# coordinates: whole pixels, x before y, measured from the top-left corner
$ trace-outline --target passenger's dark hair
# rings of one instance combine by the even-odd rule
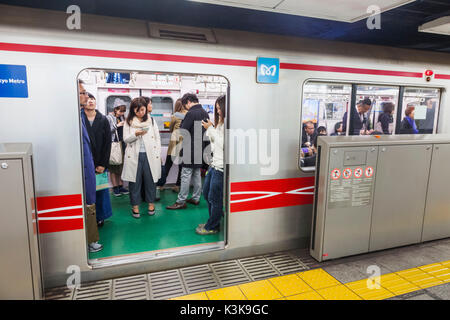
[[[78,83],[84,85],[85,83],[83,80],[79,79],[78,78]]]
[[[335,133],[339,132],[337,131],[339,128],[343,123],[342,121],[338,122],[337,122],[334,127],[335,131]]]
[[[321,131],[323,131],[327,132],[327,129],[323,126],[321,126],[317,128],[318,135],[319,134],[320,134]]]
[[[90,93],[86,93],[88,94],[88,98],[96,100],[95,96]]]
[[[148,103],[146,101],[143,97],[137,97],[132,100],[130,104],[129,114],[128,115],[126,121],[129,124],[127,125],[131,125],[133,119],[136,115],[136,109],[141,109],[139,108],[143,107],[147,108]],[[142,120],[144,122],[148,120],[148,114],[146,111],[145,114]]]
[[[181,99],[181,101],[183,105],[184,106],[188,104],[188,102],[196,103],[200,102],[199,101],[196,95],[191,93],[185,93]]]
[[[227,96],[223,95],[216,100],[214,110],[214,117],[215,127],[217,127],[219,123],[224,122],[224,118],[226,117],[226,97]],[[217,109],[217,104],[219,107],[222,115],[222,119],[221,120]]]
[[[150,97],[142,96],[142,97],[146,102],[146,106],[151,102],[153,102],[151,98]]]
[[[126,106],[124,105],[121,105],[114,107],[114,115],[117,111],[121,110],[119,111],[125,112],[126,110]]]
[[[372,101],[368,98],[364,98],[366,99],[360,100],[358,104],[371,106],[372,105]]]
[[[391,102],[386,102],[382,104],[382,108],[384,113],[386,113],[391,114],[394,109],[395,109],[395,105]]]

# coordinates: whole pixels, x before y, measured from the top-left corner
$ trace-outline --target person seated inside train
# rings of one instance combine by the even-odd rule
[[[129,192],[123,185],[123,181],[121,180],[121,176],[123,168],[123,163],[124,153],[126,145],[123,141],[123,128],[125,121],[124,115],[126,111],[126,106],[122,100],[118,99],[118,100],[115,104],[113,111],[106,116],[109,122],[111,131],[111,139],[113,143],[120,143],[121,148],[120,149],[122,157],[122,164],[118,165],[109,165],[109,170],[110,174],[111,182],[113,186],[113,195],[117,197],[129,194]]]
[[[375,130],[379,132],[382,132],[382,134],[388,134],[386,135],[392,134],[393,128],[393,114],[395,107],[395,105],[391,102],[386,102],[382,104],[382,113],[379,115],[378,120],[375,126]]]
[[[319,135],[323,135],[327,136],[328,135],[326,127],[322,126],[319,126],[317,129],[317,134]]]
[[[301,162],[301,166],[304,167],[311,167],[316,165],[317,151],[318,137],[321,136],[327,136],[324,134],[318,133],[314,138],[314,139],[313,143],[311,147],[311,151],[312,151],[310,155],[304,157]]]
[[[302,143],[301,147],[304,148],[310,147],[312,145],[315,135],[316,137],[316,132],[314,123],[311,121],[307,121],[304,125],[304,131],[302,137]]]
[[[418,134],[419,132],[416,125],[414,118],[415,107],[414,105],[408,104],[406,109],[405,110],[405,116],[401,123],[399,134]]]
[[[364,135],[371,134],[372,130],[370,120],[368,114],[371,108],[372,102],[368,97],[364,99],[359,101],[354,112],[351,112],[350,119],[352,131],[349,132],[349,135]],[[342,131],[346,133],[347,117],[347,112],[345,112],[343,118],[343,127]]]
[[[209,138],[211,142],[212,161],[206,174],[203,189],[203,196],[208,204],[209,212],[209,218],[205,224],[200,224],[196,229],[196,233],[200,235],[208,235],[218,233],[220,230],[220,222],[223,215],[223,191],[224,175],[223,171],[224,167],[224,119],[226,115],[226,109],[225,96],[221,96],[215,101],[214,118],[215,121],[214,126],[208,118],[206,121],[202,121],[202,127],[206,130],[206,134]]]
[[[183,209],[187,208],[186,202],[195,205],[199,204],[202,189],[201,182],[201,170],[203,166],[203,156],[207,143],[202,139],[206,130],[202,126],[201,121],[209,119],[209,115],[203,108],[195,94],[187,93],[181,99],[183,105],[188,111],[181,125],[183,139],[182,146],[182,150],[183,154],[182,159],[181,183],[180,188],[176,202],[172,205],[165,207],[170,210]],[[188,198],[191,179],[193,183],[193,192],[192,196],[189,200]],[[183,135],[189,134],[190,140]],[[198,129],[200,125],[201,130]]]
[[[131,101],[129,113],[125,122],[123,132],[124,136],[124,140],[127,145],[125,152],[124,165],[121,179],[129,182],[130,200],[132,208],[131,213],[134,218],[140,218],[139,206],[142,201],[142,188],[144,195],[144,199],[148,204],[148,215],[153,216],[155,212],[156,184],[161,176],[161,144],[159,131],[156,122],[149,115],[147,108],[147,101],[141,97],[137,97]]]
[[[85,112],[87,120],[86,126],[92,146],[94,163],[96,174],[102,174],[108,170],[112,142],[111,139],[111,131],[109,122],[106,117],[97,110],[96,109],[96,99],[92,94],[88,94],[88,101],[85,107]],[[110,198],[109,189],[105,189],[96,191],[96,218],[99,227],[103,226],[105,220],[112,216],[112,208]]]
[[[188,110],[184,107],[180,98],[175,102],[174,112],[173,116],[172,114],[169,130],[171,133],[170,140],[167,152],[166,160],[164,166],[161,179],[158,183],[159,186],[163,188],[166,183],[167,177],[175,161],[177,161],[178,165],[178,173],[176,183],[172,190],[178,193],[180,188],[181,180],[181,163],[179,158],[181,149],[182,142],[182,138],[180,134],[179,129],[184,118]]]
[[[345,135],[345,132],[343,132],[343,125],[342,121],[338,122],[337,122],[334,127],[334,133],[330,134],[330,136],[336,136]]]

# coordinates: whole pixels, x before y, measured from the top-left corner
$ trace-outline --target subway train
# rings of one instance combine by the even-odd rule
[[[74,265],[80,268],[83,282],[112,278],[299,248],[307,248],[309,244],[314,191],[314,166],[302,166],[302,140],[305,122],[312,121],[315,126],[324,126],[331,135],[346,111],[362,98],[369,98],[373,103],[371,117],[375,123],[384,101],[395,103],[394,120],[390,133],[394,134],[408,104],[416,104],[416,118],[428,123],[428,134],[450,133],[450,111],[446,110],[450,96],[450,63],[448,54],[442,53],[280,36],[228,30],[208,29],[153,23],[145,21],[86,15],[82,16],[81,30],[67,30],[65,13],[1,5],[0,30],[0,60],[2,65],[26,67],[27,95],[22,97],[0,97],[3,123],[0,127],[0,143],[32,142],[36,207],[35,219],[39,229],[41,260],[46,288],[64,285]],[[84,220],[84,192],[78,85],[80,78],[85,84],[86,90],[96,97],[98,111],[106,115],[118,104],[128,105],[134,97],[147,96],[153,99],[153,116],[161,133],[162,157],[166,151],[169,137],[168,126],[175,101],[187,92],[196,93],[205,110],[211,113],[216,97],[227,94],[225,151],[226,155],[223,222],[220,233],[213,236],[195,236],[195,227],[207,217],[207,209],[192,206],[186,211],[164,210],[175,195],[170,189],[161,192],[161,200],[155,217],[143,217],[138,223],[130,216],[126,194],[116,199],[111,195],[115,220],[106,221],[99,233],[104,248],[100,253],[91,254],[88,250]],[[279,82],[270,84],[257,82],[258,57],[279,58]],[[173,183],[178,169],[173,167],[167,183]],[[433,108],[433,115],[427,118],[427,104]],[[140,245],[132,236],[139,233]]]

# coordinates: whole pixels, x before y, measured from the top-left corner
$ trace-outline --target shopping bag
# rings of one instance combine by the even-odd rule
[[[107,172],[103,172],[105,173],[96,173],[96,191],[105,190],[103,189],[108,189],[109,187],[108,175]]]

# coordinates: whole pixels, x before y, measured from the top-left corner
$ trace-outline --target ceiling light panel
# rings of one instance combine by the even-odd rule
[[[373,13],[368,11],[369,7],[375,5],[380,9],[381,13],[403,5],[416,1],[416,0],[325,0],[189,0],[192,1],[220,5],[238,7],[259,10],[309,17],[331,20],[346,22],[354,22],[368,17]]]

